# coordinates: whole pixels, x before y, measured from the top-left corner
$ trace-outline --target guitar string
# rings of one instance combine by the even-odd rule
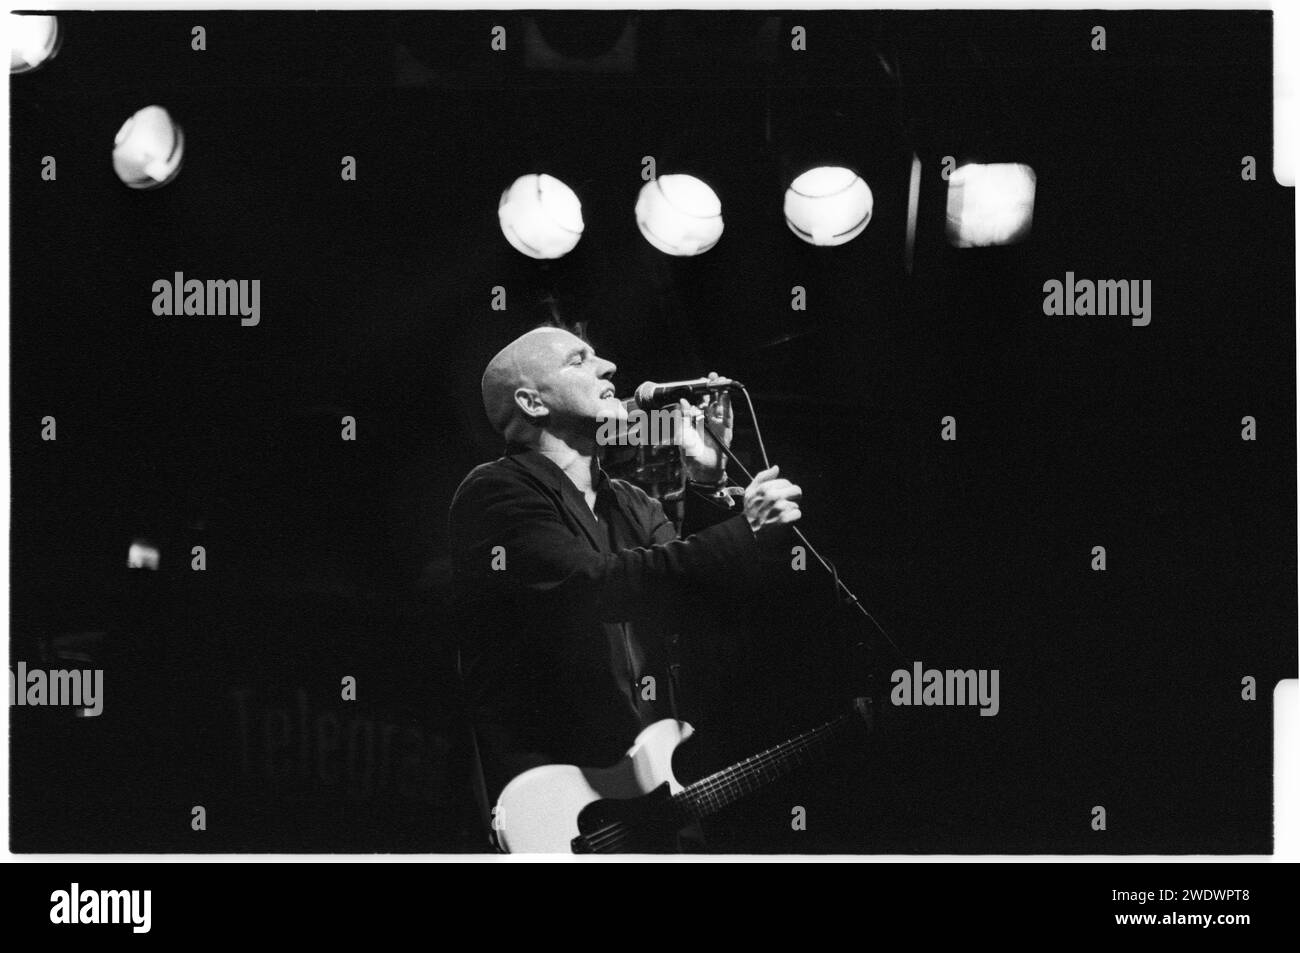
[[[738,790],[747,794],[743,786],[747,779],[761,774],[762,766],[785,756],[794,757],[806,750],[825,733],[844,723],[851,716],[843,715],[788,741],[772,747],[736,765],[694,782],[672,797],[674,802],[687,803],[694,807],[697,800],[706,800],[712,808],[717,809],[727,805],[721,795]],[[583,835],[584,841],[596,851],[609,846],[611,841],[624,839],[626,824],[617,822],[592,835]]]
[[[628,826],[622,822],[615,822],[600,829],[595,835],[578,835],[580,839],[586,844],[592,853],[602,852],[601,848],[609,846],[611,841],[616,842],[622,840],[624,836],[623,830]]]
[[[843,723],[848,716],[841,716],[788,741],[759,753],[744,761],[694,782],[674,797],[681,798],[686,795],[688,799],[707,798],[742,786],[748,778],[760,774],[762,767],[767,763],[787,755],[796,755],[821,739],[821,735]]]
[[[794,740],[764,751],[735,765],[700,780],[686,787],[678,796],[688,800],[709,800],[743,786],[748,778],[761,774],[766,764],[787,755],[795,756],[819,737],[823,729],[819,728],[799,740]]]
[[[764,767],[769,763],[787,756],[794,757],[806,750],[823,735],[846,721],[849,716],[841,716],[813,729],[796,738],[767,749],[736,765],[694,782],[672,797],[675,803],[685,803],[694,808],[697,801],[703,800],[716,809],[726,805],[721,796],[735,790],[745,793],[744,784],[748,778],[760,775]],[[586,839],[595,847],[604,847],[611,836],[618,839],[623,834],[606,834],[602,832]]]

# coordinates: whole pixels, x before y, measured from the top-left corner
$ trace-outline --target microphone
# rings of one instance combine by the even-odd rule
[[[739,381],[722,377],[710,378],[700,378],[662,383],[645,382],[636,388],[632,400],[639,409],[646,411],[674,403],[683,398],[691,399],[707,393],[725,391],[742,386]]]

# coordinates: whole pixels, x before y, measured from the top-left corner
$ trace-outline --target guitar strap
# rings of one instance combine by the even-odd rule
[[[680,690],[680,635],[672,634],[667,641],[667,656],[669,676],[669,704],[672,717],[676,720],[681,720],[679,700]]]

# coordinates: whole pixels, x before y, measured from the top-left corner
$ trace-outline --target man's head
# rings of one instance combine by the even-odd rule
[[[488,418],[496,431],[512,442],[533,443],[540,429],[565,437],[594,436],[600,419],[625,416],[623,404],[614,398],[614,387],[609,381],[617,366],[596,356],[590,345],[572,333],[559,328],[543,327],[528,332],[508,344],[490,361],[482,377],[482,397]]]

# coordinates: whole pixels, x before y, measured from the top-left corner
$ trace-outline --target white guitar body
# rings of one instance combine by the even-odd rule
[[[571,765],[544,765],[524,772],[506,784],[493,811],[493,823],[499,849],[511,853],[571,853],[573,839],[579,836],[578,818],[585,806],[602,799],[627,799],[647,795],[667,782],[671,795],[683,790],[672,771],[672,758],[677,746],[694,734],[690,724],[666,718],[650,725],[640,732],[622,760],[607,768],[582,768]]]

